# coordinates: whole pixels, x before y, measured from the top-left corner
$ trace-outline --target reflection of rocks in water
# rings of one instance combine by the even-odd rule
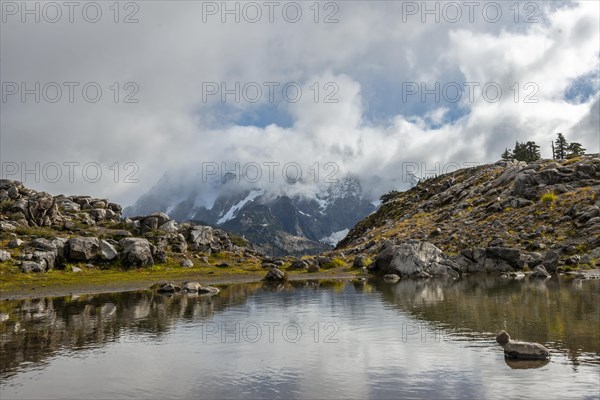
[[[381,292],[384,298],[404,312],[408,312],[418,318],[439,324],[448,334],[462,336],[466,332],[478,333],[478,337],[504,329],[513,333],[516,339],[524,339],[542,343],[553,343],[554,348],[566,350],[570,358],[576,361],[582,353],[600,354],[600,281],[588,280],[575,288],[570,280],[559,277],[553,277],[545,280],[525,279],[521,280],[505,279],[492,275],[478,276],[464,276],[456,280],[431,279],[427,280],[403,280],[393,285],[386,284],[381,280],[371,280],[370,283]]]
[[[117,308],[113,303],[105,303],[100,309],[100,315],[105,318],[110,317],[116,314]]]
[[[148,334],[159,335],[168,332],[179,319],[206,319],[231,306],[244,303],[248,297],[262,286],[261,284],[245,284],[225,286],[218,295],[210,298],[182,296],[167,298],[148,291],[102,294],[83,296],[21,300],[3,302],[4,309],[10,317],[0,324],[0,373],[6,373],[25,361],[38,362],[50,356],[62,347],[68,347],[73,349],[100,346],[107,342],[120,340],[123,335],[140,338]]]
[[[531,369],[540,368],[548,364],[550,361],[549,359],[535,360],[528,360],[512,359],[505,356],[505,361],[508,366],[512,369]]]

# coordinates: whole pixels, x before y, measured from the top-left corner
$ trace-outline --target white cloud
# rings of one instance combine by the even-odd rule
[[[569,140],[577,140],[590,150],[599,151],[597,110],[598,94],[577,105],[564,101],[564,92],[577,77],[598,70],[599,24],[597,4],[583,1],[564,6],[541,2],[544,15],[537,24],[514,24],[509,9],[501,23],[487,23],[478,16],[473,24],[464,18],[457,24],[422,22],[417,17],[402,21],[401,2],[377,3],[361,2],[341,3],[337,24],[314,24],[309,9],[300,23],[220,23],[217,18],[202,23],[201,2],[141,2],[138,24],[115,24],[108,17],[97,24],[80,23],[36,24],[10,19],[1,25],[2,82],[98,82],[103,90],[103,99],[94,105],[78,99],[72,104],[62,101],[55,104],[12,101],[2,102],[0,154],[3,162],[34,163],[99,162],[104,176],[98,183],[86,183],[79,174],[73,184],[64,179],[57,183],[26,181],[29,186],[57,193],[88,193],[130,203],[150,188],[167,169],[198,165],[202,162],[296,161],[307,167],[317,162],[337,162],[343,170],[366,177],[377,175],[394,179],[405,163],[442,163],[487,162],[496,160],[503,149],[518,140],[537,140],[545,157],[554,132],[563,131]],[[291,115],[291,127],[272,125],[264,127],[236,126],[228,117],[255,111],[256,104],[227,102],[224,115],[214,113],[223,106],[215,95],[206,104],[202,100],[202,82],[227,82],[230,86],[235,82],[302,82],[303,98],[297,103],[283,103],[272,109]],[[478,93],[471,104],[463,94],[458,117],[454,104],[432,102],[430,95],[418,114],[401,101],[402,82],[448,83],[460,79],[480,83],[497,82],[504,92],[500,101],[492,104]],[[110,84],[132,81],[139,85],[138,104],[113,103]],[[330,81],[337,85],[336,103],[313,102],[313,92],[306,87],[319,81],[320,97],[330,92],[322,86]],[[139,165],[138,184],[123,183],[125,161]],[[535,90],[523,86],[530,81],[537,85],[537,103],[523,103],[524,97]],[[383,119],[371,120],[366,115],[386,106]],[[114,182],[113,162],[120,162],[119,184]],[[513,83],[519,82],[519,101],[514,103]]]

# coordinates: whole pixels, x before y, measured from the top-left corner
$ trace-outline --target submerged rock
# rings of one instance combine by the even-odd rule
[[[399,281],[401,277],[396,274],[387,274],[385,275],[384,276],[384,280],[387,282],[394,283]]]
[[[496,341],[503,347],[505,356],[506,357],[514,359],[542,360],[549,358],[549,350],[544,346],[538,343],[529,342],[513,341],[510,340],[510,336],[506,331],[502,330],[496,337]]]
[[[218,288],[210,286],[202,286],[204,287],[200,287],[198,291],[199,294],[210,295],[215,295],[219,293],[220,291]]]
[[[160,293],[173,293],[181,291],[181,287],[175,285],[171,283],[161,283],[157,290]]]

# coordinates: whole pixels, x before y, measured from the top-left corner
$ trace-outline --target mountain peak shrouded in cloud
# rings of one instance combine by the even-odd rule
[[[214,176],[202,182],[192,179],[198,175],[177,171],[168,171],[150,191],[145,194],[132,206],[125,209],[125,216],[134,216],[163,211],[180,222],[189,220],[221,227],[244,236],[258,246],[262,251],[275,254],[294,254],[317,253],[337,243],[354,224],[375,210],[375,205],[367,197],[359,180],[351,176],[339,176],[324,182],[312,182],[306,179],[289,181],[285,179],[271,182],[260,182],[245,176],[239,176],[229,171],[220,176]],[[186,182],[182,180],[184,176],[193,178]]]
[[[516,140],[533,140],[542,145],[542,156],[549,157],[555,132],[563,132],[590,151],[600,151],[598,119],[599,16],[596,2],[558,2],[500,3],[500,18],[496,19],[491,6],[480,5],[470,14],[463,4],[460,17],[454,21],[448,7],[439,2],[439,20],[420,9],[408,9],[405,2],[340,2],[333,23],[323,23],[324,12],[316,24],[308,7],[301,20],[293,24],[281,18],[250,23],[203,14],[202,3],[141,2],[136,24],[116,24],[108,17],[96,24],[68,22],[24,24],[8,15],[2,26],[2,142],[3,178],[24,180],[26,185],[53,193],[88,193],[131,205],[168,171],[183,171],[181,178],[168,174],[177,195],[207,208],[217,199],[205,189],[199,166],[226,163],[244,165],[271,163],[296,163],[302,166],[304,183],[311,179],[310,167],[320,169],[319,183],[332,171],[323,167],[333,164],[341,176],[357,176],[371,202],[385,191],[404,188],[405,180],[395,181],[409,171],[420,177],[449,169],[452,164],[462,166],[492,161]],[[65,163],[98,163],[102,173],[99,180],[80,173],[69,180]],[[52,180],[47,167],[51,163],[62,165],[61,178]],[[37,46],[41,34],[52,44],[47,50],[27,51]],[[38,81],[40,102],[34,102],[35,94],[22,95],[21,84],[34,91]],[[16,163],[20,170],[8,177],[7,163]],[[126,162],[134,164],[135,180],[125,181],[133,169],[125,169]],[[62,90],[62,98],[51,103],[57,84]],[[75,82],[73,102],[69,101],[68,82]],[[40,162],[38,178],[21,172],[34,169]],[[102,97],[93,103],[90,98],[99,87]],[[373,177],[381,177],[382,186],[374,183]],[[316,185],[297,185],[299,191]],[[107,68],[106,60],[118,60]]]

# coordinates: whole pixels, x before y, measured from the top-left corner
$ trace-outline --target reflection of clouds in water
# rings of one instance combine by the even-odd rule
[[[0,347],[3,375],[10,382],[0,390],[2,397],[33,397],[55,393],[68,397],[109,397],[115,395],[137,397],[201,397],[372,398],[431,397],[480,398],[583,396],[589,393],[599,373],[597,312],[600,281],[583,282],[581,296],[574,296],[571,281],[546,282],[546,292],[538,292],[536,283],[527,280],[518,282],[484,275],[451,280],[403,280],[394,286],[380,281],[352,282],[288,283],[274,287],[261,284],[223,286],[220,294],[209,299],[184,296],[161,297],[147,291],[7,303],[10,319],[0,324]],[[530,368],[525,375],[511,369],[534,365],[505,363],[503,353],[488,332],[495,332],[506,325],[512,336],[549,345],[555,357],[542,368]],[[233,327],[237,321],[242,327],[252,324],[278,323],[272,343],[265,336],[254,342],[228,334],[224,342],[219,334],[203,340],[202,327],[210,324]],[[282,329],[287,322],[302,328],[302,337],[297,342],[284,340]],[[325,343],[324,323],[335,323],[339,328],[335,343]],[[26,332],[20,335],[11,334],[17,319]],[[560,321],[565,337],[556,337],[555,322]],[[567,353],[581,364],[574,376],[574,362],[563,356]],[[320,340],[314,341],[315,322],[321,327]],[[31,365],[18,364],[23,360],[35,361]],[[419,329],[413,334],[406,331],[412,327]],[[33,314],[50,316],[35,319]],[[531,382],[544,382],[543,388]],[[444,334],[436,341],[435,333]],[[25,343],[39,343],[34,348]]]

